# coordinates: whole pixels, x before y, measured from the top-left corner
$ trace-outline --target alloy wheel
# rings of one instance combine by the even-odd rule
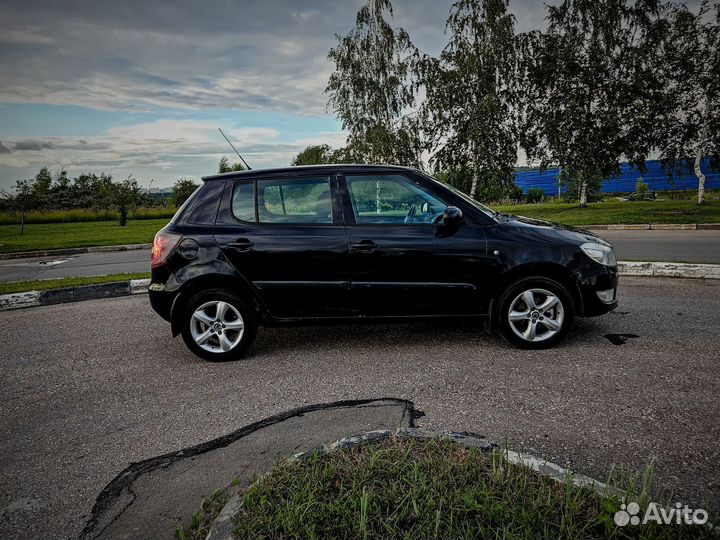
[[[215,353],[225,353],[236,347],[242,339],[245,327],[243,319],[239,311],[226,301],[210,301],[199,306],[193,314],[190,323],[191,335],[196,344],[204,350]]]
[[[544,289],[534,288],[523,291],[512,301],[507,315],[510,327],[517,336],[528,342],[540,342],[549,339],[562,329],[564,318],[564,309],[561,301],[556,294]]]

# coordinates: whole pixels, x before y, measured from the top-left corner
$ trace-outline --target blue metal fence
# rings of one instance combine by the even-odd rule
[[[635,184],[640,177],[649,185],[649,189],[654,191],[685,190],[697,189],[698,181],[694,174],[689,172],[680,177],[669,180],[666,172],[662,168],[659,161],[646,161],[647,172],[641,173],[635,168],[631,170],[628,164],[622,164],[620,176],[604,180],[601,186],[601,192],[605,193],[620,192],[631,192],[635,190]],[[534,187],[542,189],[545,194],[551,196],[558,194],[558,169],[548,169],[542,173],[535,171],[521,171],[516,173],[515,178],[516,183],[525,194],[529,188]],[[711,172],[709,163],[706,159],[701,168],[706,176],[706,188],[720,188],[720,172]],[[566,191],[564,186],[562,192]]]

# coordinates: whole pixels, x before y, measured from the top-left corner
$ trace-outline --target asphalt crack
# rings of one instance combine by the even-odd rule
[[[379,398],[360,400],[345,400],[305,406],[280,413],[250,424],[223,436],[197,445],[137,462],[131,464],[106,485],[97,497],[90,514],[80,535],[83,540],[97,537],[115,521],[133,504],[135,497],[132,487],[133,483],[142,475],[158,469],[167,467],[181,460],[194,457],[229,445],[257,431],[267,427],[307,413],[335,408],[364,407],[383,407],[381,401],[404,405],[402,419],[408,418],[409,427],[415,427],[415,419],[425,416],[423,412],[415,409],[412,401],[396,398]],[[115,501],[127,490],[133,498],[114,518],[99,531],[95,530]]]

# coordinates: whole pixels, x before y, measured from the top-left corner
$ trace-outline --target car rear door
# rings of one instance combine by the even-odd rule
[[[216,224],[215,237],[223,252],[242,276],[253,286],[272,315],[281,318],[345,316],[350,314],[348,244],[339,200],[337,179],[334,175],[318,174],[299,174],[268,178],[245,179],[229,183]]]

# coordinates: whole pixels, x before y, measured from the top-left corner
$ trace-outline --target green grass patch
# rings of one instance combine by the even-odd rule
[[[0,252],[15,252],[64,248],[142,243],[152,242],[155,233],[168,223],[168,219],[151,219],[149,220],[134,220],[128,221],[126,226],[122,227],[116,222],[92,222],[41,224],[34,224],[26,225],[24,235],[20,235],[20,225],[10,225],[0,226]]]
[[[612,201],[592,203],[586,208],[580,208],[578,204],[556,203],[493,206],[493,209],[503,212],[552,221],[568,225],[632,224],[645,223],[709,223],[720,222],[720,200],[709,200],[702,206],[691,200],[658,200],[630,202]]]
[[[150,273],[121,273],[101,276],[73,277],[55,279],[37,280],[32,280],[13,282],[0,282],[0,294],[7,294],[31,291],[36,291],[53,290],[63,288],[126,281],[133,279],[141,279],[150,278]]]
[[[114,210],[71,209],[67,210],[49,210],[28,212],[25,216],[25,224],[53,223],[91,222],[98,221],[119,221],[119,213]],[[151,207],[149,208],[138,208],[130,211],[127,218],[131,220],[140,219],[169,219],[177,212],[175,207]],[[16,212],[0,212],[0,225],[21,224],[21,215]]]
[[[700,525],[646,525],[617,527],[612,519],[622,503],[617,497],[605,497],[590,489],[575,487],[570,480],[558,482],[524,467],[509,463],[502,453],[483,453],[444,439],[391,438],[376,444],[314,456],[303,462],[282,462],[241,494],[242,504],[234,519],[236,538],[324,538],[347,539],[460,538],[496,538],[523,540],[533,538],[572,539],[629,538],[711,538],[710,530]],[[205,502],[187,530],[179,528],[176,535],[182,539],[205,538],[209,524],[220,509],[210,510],[210,503]],[[631,486],[633,499],[642,506],[648,497]]]

